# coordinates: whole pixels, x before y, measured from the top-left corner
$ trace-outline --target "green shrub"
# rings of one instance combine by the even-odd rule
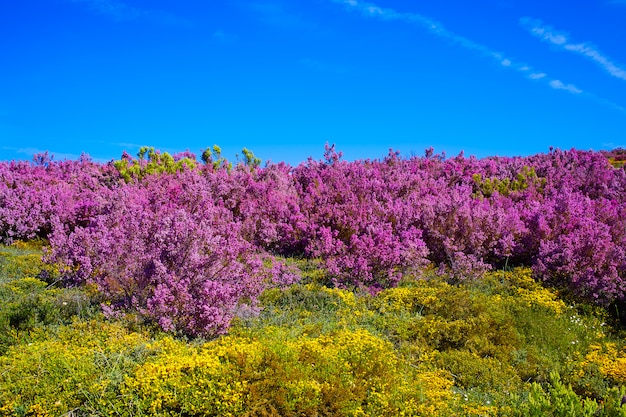
[[[547,179],[538,177],[534,167],[523,166],[513,179],[508,178],[500,179],[496,177],[490,178],[483,178],[481,174],[474,174],[472,177],[474,184],[475,191],[474,195],[488,197],[492,196],[495,191],[501,195],[506,196],[526,190],[531,186],[538,190],[539,192],[543,192]]]
[[[85,318],[93,316],[97,309],[85,292],[79,289],[66,289],[54,288],[54,283],[51,284],[35,277],[43,277],[54,280],[53,270],[42,263],[41,256],[43,242],[18,242],[8,247],[0,247],[0,354],[5,353],[9,346],[29,340],[31,332],[42,326],[55,325],[69,323],[76,317]]]
[[[41,258],[42,252],[42,248],[46,243],[43,241],[33,241],[25,242],[17,241],[9,246],[4,246],[0,245],[0,283],[4,283],[10,281],[21,278],[39,276],[42,272],[47,272],[49,276],[52,272],[49,267],[45,265]]]
[[[598,415],[598,404],[593,400],[581,398],[573,391],[571,386],[564,384],[561,380],[558,374],[554,372],[550,374],[550,382],[546,391],[537,383],[532,384],[530,391],[526,400],[521,402],[515,410],[515,415],[522,417],[543,417],[547,416],[560,417],[590,417]]]
[[[126,154],[121,160],[114,161],[113,165],[118,171],[123,179],[127,182],[133,180],[139,180],[148,175],[179,172],[188,169],[193,169],[198,166],[197,162],[189,156],[185,156],[181,158],[176,158],[167,152],[159,152],[153,147],[144,146],[140,148],[136,160]]]

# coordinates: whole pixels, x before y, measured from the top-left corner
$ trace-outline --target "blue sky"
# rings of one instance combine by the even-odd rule
[[[626,0],[599,0],[587,2],[520,0],[435,1],[285,0],[166,1],[162,0],[24,0],[3,2],[0,23],[0,160],[30,159],[33,153],[49,150],[58,159],[78,157],[84,151],[99,162],[118,158],[124,150],[134,155],[143,144],[171,153],[188,149],[196,153],[217,143],[230,160],[246,146],[263,160],[285,161],[295,165],[309,157],[321,158],[325,142],[335,143],[346,159],[382,158],[391,147],[404,155],[421,154],[429,146],[453,156],[464,150],[466,155],[526,155],[548,151],[549,147],[601,150],[626,145]]]

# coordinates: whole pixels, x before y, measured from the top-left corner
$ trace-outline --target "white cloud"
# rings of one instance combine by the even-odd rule
[[[399,20],[414,24],[421,27],[436,36],[452,42],[452,43],[494,59],[501,64],[507,66],[513,65],[511,60],[483,45],[477,43],[465,37],[450,31],[445,28],[443,24],[427,17],[416,13],[403,13],[387,8],[381,8],[371,3],[355,0],[334,0],[334,2],[344,4],[355,10],[359,11],[367,17],[379,18],[383,20]]]
[[[587,42],[583,43],[571,43],[569,36],[566,32],[558,31],[548,25],[544,24],[541,20],[525,17],[520,20],[520,24],[535,36],[562,49],[581,55],[593,61],[604,69],[609,74],[619,79],[626,80],[626,70],[616,64],[608,57],[604,55],[593,45]]]
[[[113,142],[99,141],[99,143],[123,148],[127,148],[138,149],[145,145],[127,142]]]
[[[570,84],[564,84],[562,81],[549,78],[547,74],[539,71],[535,71],[532,67],[526,64],[516,62],[512,59],[499,52],[495,51],[484,45],[475,42],[463,36],[450,31],[444,27],[441,23],[430,18],[416,13],[398,12],[392,9],[385,8],[381,8],[371,3],[358,0],[332,0],[336,3],[343,4],[354,10],[358,11],[367,17],[377,18],[390,21],[398,20],[413,24],[422,28],[434,35],[445,40],[493,60],[498,64],[524,74],[531,80],[542,80],[548,84],[552,88],[569,92],[575,94],[579,94],[583,91]]]
[[[602,148],[609,150],[615,149],[617,148],[626,149],[626,145],[622,144],[623,145],[617,145],[613,142],[604,142],[606,143],[602,143]]]
[[[564,90],[575,94],[579,94],[583,92],[583,91],[571,84],[564,84],[562,81],[558,80],[551,80],[549,83],[550,87],[554,89],[560,90]]]

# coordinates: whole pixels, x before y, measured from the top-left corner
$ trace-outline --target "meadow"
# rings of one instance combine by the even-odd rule
[[[0,415],[13,416],[426,416],[626,416],[626,172],[622,152],[556,151],[525,157],[447,157],[427,149],[423,156],[404,157],[392,151],[383,159],[348,162],[330,145],[321,161],[310,159],[295,167],[282,163],[265,165],[245,148],[242,160],[230,163],[216,146],[203,151],[200,161],[190,152],[172,155],[148,148],[102,165],[84,156],[78,161],[57,161],[43,153],[28,161],[0,162]]]

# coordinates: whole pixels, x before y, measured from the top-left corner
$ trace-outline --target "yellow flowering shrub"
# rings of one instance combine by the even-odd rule
[[[453,351],[441,352],[436,359],[437,362],[441,368],[449,370],[452,374],[456,376],[455,382],[458,387],[465,389],[470,389],[480,387],[482,391],[489,392],[499,395],[507,395],[521,388],[522,382],[515,370],[510,365],[495,358],[479,356],[474,353],[462,350],[455,350]]]
[[[536,307],[543,308],[555,314],[562,314],[567,308],[566,304],[559,298],[557,293],[552,289],[546,288],[532,278],[532,270],[529,268],[517,268],[511,271],[499,271],[486,273],[483,279],[486,282],[500,282],[500,286],[505,288],[510,287],[510,293],[507,299],[510,302],[520,304],[529,307]]]
[[[452,390],[454,383],[451,373],[441,370],[435,370],[431,371],[423,371],[417,374],[416,379],[418,383],[412,389],[418,389],[420,402],[414,405],[417,415],[439,416],[450,415],[450,405],[456,396]]]
[[[391,313],[403,311],[416,312],[424,312],[435,311],[442,307],[441,295],[456,288],[445,282],[440,280],[419,280],[411,283],[411,286],[390,288],[383,291],[377,295],[373,302],[374,307],[381,313]]]
[[[556,314],[561,314],[565,311],[566,307],[565,303],[561,300],[556,298],[555,293],[544,288],[532,290],[530,290],[523,288],[517,288],[517,294],[520,298],[522,302],[526,303],[529,307],[540,306],[552,311]]]
[[[49,265],[45,264],[42,260],[43,247],[46,242],[41,240],[26,241],[15,241],[12,245],[8,246],[0,245],[0,281],[16,279],[26,277],[32,277],[36,276],[43,271],[50,276],[55,276],[57,272],[55,268]]]
[[[24,414],[39,416],[58,416],[79,408],[96,410],[104,404],[113,408],[111,400],[115,395],[125,373],[150,352],[146,337],[136,333],[130,333],[120,326],[99,321],[89,321],[61,327],[53,337],[40,335],[41,340],[10,348],[6,354],[0,357],[0,415],[8,416]]]
[[[518,340],[513,321],[507,309],[507,301],[499,294],[486,295],[478,292],[472,292],[467,288],[452,285],[436,280],[424,280],[413,282],[410,286],[394,288],[381,292],[371,303],[378,313],[380,327],[390,332],[392,336],[398,338],[400,344],[409,342],[439,350],[466,348],[478,354],[503,357],[508,355]]]
[[[121,390],[123,398],[132,399],[134,407],[146,414],[167,416],[172,415],[204,415],[227,416],[239,415],[243,406],[242,396],[247,382],[235,379],[225,368],[217,355],[199,352],[198,349],[170,339],[161,342],[162,354],[158,356],[154,362],[149,362],[140,366],[131,374],[126,376]]]
[[[616,383],[622,384],[626,384],[626,348],[618,349],[617,345],[613,342],[609,342],[601,345],[597,344],[592,345],[590,351],[585,357],[581,363],[581,368],[593,365],[597,366],[604,377],[609,379]]]
[[[137,368],[133,374],[126,377],[122,392],[124,397],[133,399],[135,405],[141,412],[166,416],[173,415],[233,416],[240,415],[276,416],[329,415],[337,416],[422,415],[446,415],[447,403],[454,395],[451,390],[452,380],[441,372],[429,372],[417,373],[404,365],[395,352],[391,344],[364,330],[340,330],[335,333],[312,338],[303,336],[292,339],[284,329],[268,328],[264,337],[227,336],[199,347],[190,347],[181,343],[170,341],[163,354]]]
[[[73,317],[91,314],[93,310],[87,297],[78,290],[74,289],[48,289],[48,284],[38,279],[30,277],[23,277],[0,282],[0,354],[5,353],[9,347],[21,341],[28,341],[31,333],[38,327],[54,324],[69,323]]]

